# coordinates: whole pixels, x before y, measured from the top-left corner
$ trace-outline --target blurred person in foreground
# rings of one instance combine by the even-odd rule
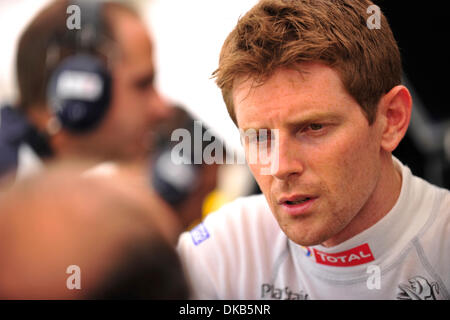
[[[241,18],[224,43],[215,75],[231,117],[243,134],[243,141],[250,168],[264,195],[239,199],[207,217],[202,225],[181,236],[178,247],[197,298],[222,299],[409,299],[413,300],[450,299],[450,192],[432,185],[412,174],[392,153],[404,136],[410,121],[412,101],[409,91],[401,82],[402,69],[399,49],[384,15],[369,0],[261,0]],[[268,171],[268,165],[252,155],[260,144],[273,160]]]
[[[133,9],[122,3],[91,1],[75,1],[55,0],[37,14],[23,32],[19,40],[16,59],[16,70],[19,98],[15,107],[1,108],[0,145],[0,176],[8,173],[14,177],[24,176],[39,169],[46,160],[73,157],[91,158],[98,162],[109,161],[138,162],[145,161],[152,144],[154,129],[170,115],[170,109],[154,87],[155,69],[153,62],[153,46],[144,23]],[[52,108],[52,101],[59,101],[51,93],[50,84],[55,73],[67,59],[78,54],[83,54],[97,59],[108,79],[103,82],[100,88],[96,88],[96,78],[87,78],[81,73],[70,73],[53,88],[66,98],[90,100],[92,96],[82,96],[86,93],[95,94],[97,89],[108,98],[101,100],[102,107],[95,119],[79,126],[65,126],[55,114],[60,105]],[[80,9],[81,28],[68,29],[69,7],[78,4]],[[98,108],[96,100],[86,109]],[[94,32],[89,33],[89,26]]]
[[[139,181],[125,171],[106,176],[96,173],[83,174],[85,166],[79,163],[62,163],[50,166],[46,171],[20,181],[0,196],[0,299],[184,299],[188,297],[188,288],[177,256],[173,246],[178,233],[177,221],[156,198],[150,201]]]

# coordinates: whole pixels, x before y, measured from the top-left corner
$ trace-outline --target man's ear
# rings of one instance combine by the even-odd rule
[[[32,105],[27,111],[27,117],[36,128],[40,131],[49,135],[49,142],[55,154],[58,154],[60,149],[67,144],[67,133],[63,130],[61,130],[60,124],[57,122],[49,111],[49,108],[45,105]]]
[[[410,122],[412,107],[412,99],[408,89],[402,85],[398,85],[393,88],[381,98],[378,107],[378,113],[377,117],[380,117],[382,125],[381,148],[388,152],[394,151],[406,133]]]

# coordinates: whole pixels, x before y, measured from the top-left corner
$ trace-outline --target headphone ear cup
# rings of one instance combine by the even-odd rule
[[[169,148],[165,148],[156,154],[152,168],[151,180],[153,187],[160,196],[168,203],[174,207],[184,201],[195,189],[198,178],[198,168],[193,163],[187,163],[175,164],[171,158],[171,151]]]
[[[107,112],[111,101],[112,79],[102,60],[94,56],[86,54],[78,54],[69,57],[62,61],[51,75],[47,89],[47,100],[51,111],[59,121],[62,127],[67,130],[74,133],[81,133],[90,131],[97,127]]]

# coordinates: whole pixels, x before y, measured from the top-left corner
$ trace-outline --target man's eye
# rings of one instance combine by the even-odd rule
[[[153,74],[149,74],[151,75],[144,76],[137,79],[134,83],[135,88],[138,90],[143,91],[147,90],[154,85],[154,76]]]
[[[316,131],[320,130],[324,127],[323,126],[322,124],[318,124],[314,123],[315,124],[310,124],[309,127],[311,130]]]
[[[152,84],[153,83],[149,80],[141,80],[143,81],[139,81],[135,83],[136,88],[139,90],[147,90]]]
[[[297,135],[316,136],[320,136],[324,134],[325,134],[326,129],[326,125],[318,123],[310,123],[302,128],[297,134]]]
[[[261,144],[270,144],[273,138],[273,132],[270,130],[264,129],[260,130],[260,131],[258,135],[258,143]]]
[[[269,143],[272,137],[270,132],[259,132],[261,133],[253,134],[249,135],[245,137],[245,140],[248,142],[246,143],[254,144]]]

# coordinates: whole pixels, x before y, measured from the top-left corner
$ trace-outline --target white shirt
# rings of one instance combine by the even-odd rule
[[[350,239],[336,246],[328,248],[320,245],[305,248],[289,240],[280,228],[263,195],[240,198],[208,216],[205,221],[190,232],[183,233],[179,240],[178,249],[193,291],[193,298],[198,299],[450,299],[450,192],[432,185],[421,179],[412,175],[410,169],[395,159],[395,163],[402,175],[402,188],[398,199],[391,211],[374,225]]]
[[[28,144],[22,143],[19,148],[18,153],[18,162],[16,176],[16,181],[19,181],[30,176],[38,173],[43,170],[44,166],[43,162],[32,148]]]

